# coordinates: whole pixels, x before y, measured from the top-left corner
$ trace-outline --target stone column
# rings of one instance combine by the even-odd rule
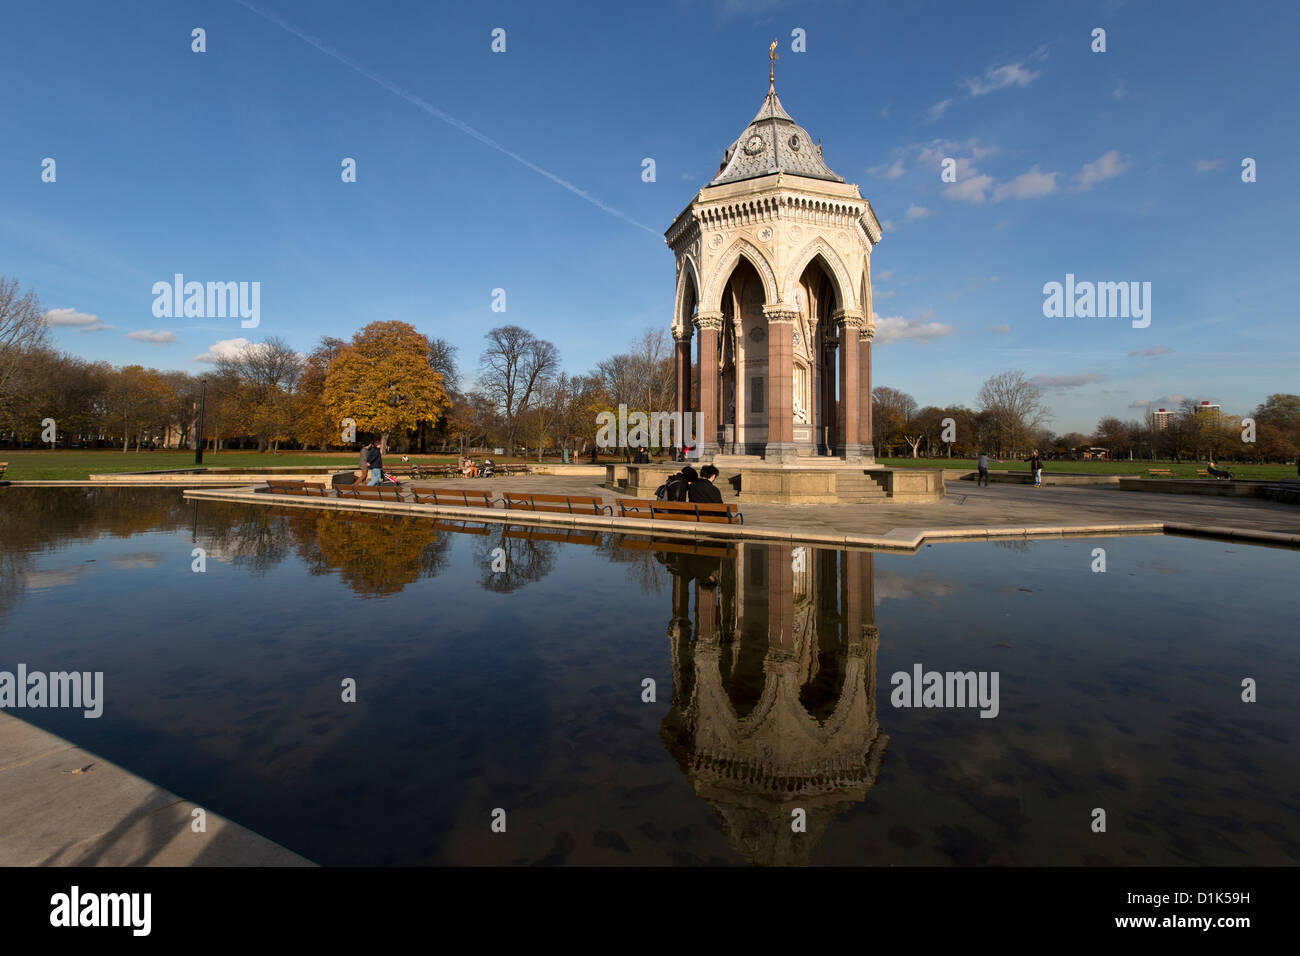
[[[682,329],[672,329],[672,340],[675,345],[675,352],[677,379],[677,412],[682,415],[690,411],[690,335],[692,329],[689,325]]]
[[[690,406],[691,378],[691,348],[692,328],[689,324],[682,328],[673,328],[672,333],[675,344],[675,410],[678,414],[678,422],[682,423],[681,427],[686,427],[687,417],[692,410]],[[681,435],[677,432],[672,439],[678,449],[681,445]]]
[[[836,425],[836,444],[835,453],[846,461],[855,462],[861,460],[863,451],[859,436],[861,395],[859,370],[861,358],[860,348],[853,347],[862,325],[862,315],[857,310],[840,310],[833,312],[833,318],[838,330],[840,345],[838,353],[840,415]]]
[[[792,464],[797,460],[797,451],[793,439],[793,331],[797,313],[791,308],[781,305],[764,305],[763,310],[768,326],[768,397],[767,416],[768,432],[764,455],[765,461]]]
[[[874,461],[874,448],[872,440],[872,359],[871,346],[875,331],[874,321],[869,321],[858,333],[859,373],[859,439],[862,457],[868,461]]]
[[[697,311],[695,322],[700,334],[700,370],[699,407],[698,412],[702,412],[700,434],[697,438],[701,460],[709,460],[719,452],[718,433],[718,358],[719,338],[723,317],[721,311],[711,312]]]

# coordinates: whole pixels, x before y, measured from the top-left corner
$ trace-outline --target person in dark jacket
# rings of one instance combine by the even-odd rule
[[[688,501],[702,503],[722,503],[723,499],[720,491],[716,486],[716,481],[719,475],[718,469],[714,465],[709,464],[702,467],[698,479],[691,482],[688,488]]]
[[[1042,470],[1042,461],[1038,451],[1035,449],[1028,460],[1034,481],[1032,486],[1041,488],[1042,478],[1041,474]]]
[[[372,441],[368,447],[365,459],[366,465],[369,470],[369,479],[366,483],[371,486],[378,486],[382,480],[382,455],[377,442]]]

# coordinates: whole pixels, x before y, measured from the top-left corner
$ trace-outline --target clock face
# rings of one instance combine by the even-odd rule
[[[744,150],[747,155],[754,155],[763,149],[764,143],[763,138],[756,134],[751,136],[745,145]]]

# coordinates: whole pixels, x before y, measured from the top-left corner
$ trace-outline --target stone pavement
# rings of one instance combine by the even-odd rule
[[[206,811],[206,833],[192,831],[195,805],[8,713],[0,712],[0,866],[311,866],[304,858],[210,811]]]
[[[876,548],[916,548],[924,538],[965,538],[1025,534],[1182,533],[1227,537],[1247,537],[1260,542],[1300,547],[1300,507],[1259,499],[1188,495],[1138,494],[1103,485],[1033,487],[1008,483],[981,489],[972,482],[951,481],[944,501],[927,504],[816,505],[744,504],[745,526],[539,514],[407,504],[384,504],[344,499],[312,499],[254,494],[248,486],[242,489],[195,489],[186,496],[303,507],[321,507],[436,515],[488,520],[646,531],[684,535],[739,537]],[[523,476],[488,480],[454,479],[424,484],[455,488],[469,481],[498,495],[505,491],[598,496],[608,502],[623,496],[604,487],[590,476]]]

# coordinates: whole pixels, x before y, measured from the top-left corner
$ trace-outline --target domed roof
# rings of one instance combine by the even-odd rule
[[[757,115],[742,134],[727,151],[711,186],[746,180],[780,172],[841,183],[845,180],[829,169],[823,160],[820,145],[813,142],[805,130],[796,124],[782,106],[771,82],[766,97]]]

